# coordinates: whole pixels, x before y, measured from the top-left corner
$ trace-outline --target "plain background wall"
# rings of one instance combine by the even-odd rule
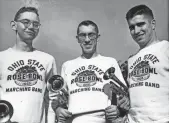
[[[39,0],[40,4],[40,12],[41,25],[40,32],[34,43],[34,46],[41,50],[46,52],[54,56],[56,60],[59,73],[62,63],[68,60],[75,58],[81,54],[81,49],[75,37],[78,24],[82,21],[87,19],[92,20],[98,24],[101,35],[98,46],[98,51],[103,55],[109,56],[123,61],[128,58],[129,55],[138,50],[138,47],[132,39],[130,35],[129,31],[125,17],[126,12],[132,7],[139,4],[145,4],[149,6],[153,10],[157,24],[157,34],[160,39],[168,39],[168,0]],[[14,17],[15,14],[18,10],[23,4],[21,0],[0,0],[0,50],[4,50],[14,45],[15,39],[15,32],[11,30],[10,22]]]

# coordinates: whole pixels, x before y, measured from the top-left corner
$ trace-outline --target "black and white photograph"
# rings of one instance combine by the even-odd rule
[[[0,0],[0,123],[169,123],[169,4],[168,0]]]

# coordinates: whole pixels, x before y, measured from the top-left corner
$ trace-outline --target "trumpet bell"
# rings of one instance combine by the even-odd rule
[[[13,106],[12,106],[10,102],[9,104],[9,102],[4,100],[0,100],[0,123],[4,123],[10,120],[13,114]]]
[[[116,68],[112,67],[110,68],[104,73],[103,78],[105,80],[111,79],[112,78],[112,74],[114,74],[115,70],[115,69]]]
[[[59,75],[54,75],[48,80],[47,84],[47,88],[48,90],[53,92],[57,92],[61,90],[64,84],[64,82],[63,78]]]

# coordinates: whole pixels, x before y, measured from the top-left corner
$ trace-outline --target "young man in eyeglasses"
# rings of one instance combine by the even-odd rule
[[[16,33],[15,45],[7,50],[0,52],[0,73],[1,77],[0,82],[1,91],[0,96],[0,100],[5,100],[9,101],[12,105],[14,109],[14,113],[11,119],[11,122],[24,123],[41,123],[44,110],[45,103],[44,99],[44,95],[46,91],[46,82],[52,75],[57,73],[54,57],[46,53],[39,51],[33,47],[33,41],[39,33],[40,23],[39,15],[37,9],[33,7],[22,7],[16,14],[14,19],[11,23],[11,27]],[[48,114],[48,115],[52,117],[52,115],[55,116],[54,111],[53,113],[50,104]],[[55,122],[50,120],[50,118],[49,119],[50,123]]]
[[[98,40],[100,36],[98,26],[93,22],[89,20],[87,20],[80,23],[77,30],[77,35],[76,37],[80,46],[82,49],[82,55],[75,59],[68,61],[63,64],[61,73],[66,83],[65,88],[67,88],[69,94],[68,105],[68,110],[61,107],[56,108],[56,114],[58,122],[59,123],[64,123],[68,118],[73,117],[73,123],[105,123],[107,119],[108,121],[115,120],[119,117],[120,114],[119,107],[122,106],[122,108],[127,109],[129,105],[129,103],[128,99],[124,98],[121,102],[122,105],[116,106],[118,105],[110,105],[110,100],[109,100],[107,95],[103,92],[103,86],[110,81],[104,81],[103,76],[105,72],[108,68],[113,67],[115,68],[115,73],[119,79],[123,82],[124,82],[120,69],[117,62],[114,58],[107,57],[100,55],[97,51],[97,44],[99,40]],[[84,114],[76,115],[76,116],[73,114],[83,113],[88,111],[92,111],[99,110],[102,109],[102,111],[94,113],[94,112]]]

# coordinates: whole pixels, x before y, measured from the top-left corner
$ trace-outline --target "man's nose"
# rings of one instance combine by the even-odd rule
[[[140,31],[140,27],[135,26],[135,31],[134,29],[135,32],[133,33],[138,34]]]
[[[28,27],[29,28],[34,28],[33,23],[30,23]]]
[[[90,42],[90,39],[88,35],[86,35],[85,40],[85,42]]]

